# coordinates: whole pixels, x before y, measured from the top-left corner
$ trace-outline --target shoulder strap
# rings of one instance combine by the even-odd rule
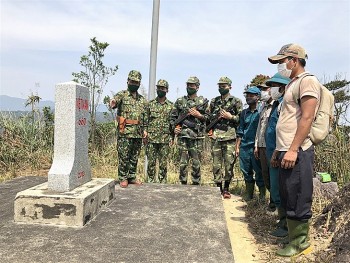
[[[300,89],[301,83],[304,78],[308,76],[313,76],[313,74],[311,74],[307,72],[303,74],[296,80],[296,82],[293,87],[292,93],[293,97],[293,100],[298,104],[300,104]]]

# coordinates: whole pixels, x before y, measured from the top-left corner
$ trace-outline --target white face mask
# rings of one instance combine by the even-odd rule
[[[270,95],[269,91],[261,91],[261,96],[260,100],[266,102],[270,99],[271,96]]]
[[[279,99],[282,95],[283,94],[279,92],[280,87],[271,87],[271,92],[270,90],[271,96],[271,97],[274,101],[275,100]]]
[[[290,78],[291,72],[292,74],[292,69],[287,69],[287,68],[286,64],[288,63],[284,63],[276,65],[278,66],[277,69],[279,74],[280,74],[284,77]]]

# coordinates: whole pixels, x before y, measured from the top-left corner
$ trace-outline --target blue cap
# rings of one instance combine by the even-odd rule
[[[272,82],[281,84],[286,85],[290,82],[291,79],[283,76],[281,74],[277,73],[272,77],[273,78],[267,80],[266,83],[266,85],[270,86],[272,83]]]
[[[260,96],[261,92],[259,88],[255,86],[251,86],[253,87],[249,87],[244,93],[247,93],[256,94]]]

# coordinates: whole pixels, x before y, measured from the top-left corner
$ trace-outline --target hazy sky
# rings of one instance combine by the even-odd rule
[[[289,43],[297,43],[305,47],[309,57],[306,69],[322,79],[332,80],[338,72],[348,79],[350,78],[350,0],[304,0],[296,1],[278,0],[271,1],[255,0],[213,0],[209,1],[181,0],[161,0],[157,71],[157,79],[162,78],[168,80],[170,85],[169,98],[174,101],[177,96],[185,95],[185,82],[189,76],[196,75],[201,81],[199,93],[210,99],[218,95],[217,82],[220,76],[227,76],[233,80],[232,94],[241,98],[244,86],[258,74],[273,75],[278,68],[268,62],[267,57],[276,54],[282,45]],[[148,0],[1,0],[1,79],[0,94],[25,98],[32,92],[36,93],[45,100],[54,100],[55,84],[72,80],[71,73],[83,70],[79,63],[80,57],[88,52],[91,37],[97,37],[98,42],[109,42],[104,61],[107,66],[120,66],[117,74],[111,78],[103,94],[109,94],[125,89],[128,72],[133,69],[140,70],[143,76],[142,83],[148,90],[149,61],[151,37],[152,7],[153,1]]]

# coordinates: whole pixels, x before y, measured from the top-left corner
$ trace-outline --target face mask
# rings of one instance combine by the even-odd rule
[[[162,90],[157,90],[157,96],[160,98],[162,98],[166,96],[166,92]]]
[[[256,99],[248,98],[246,98],[246,103],[249,105],[254,105],[256,103]]]
[[[223,88],[219,88],[219,93],[222,95],[226,95],[229,91],[229,89]]]
[[[292,72],[292,69],[296,66],[294,65],[291,69],[287,69],[287,63],[281,63],[283,64],[278,64],[277,67],[278,71],[281,75],[285,77],[290,78],[290,76]]]
[[[197,89],[187,87],[187,94],[190,96],[196,93],[197,91]]]
[[[266,102],[270,99],[271,95],[270,97],[269,91],[261,91],[261,99],[259,100]]]
[[[283,94],[279,92],[280,87],[271,87],[271,92],[270,90],[271,96],[271,97],[274,101],[275,100],[279,99],[282,95]]]
[[[137,85],[128,85],[128,90],[131,92],[136,92],[139,88],[139,86]]]

